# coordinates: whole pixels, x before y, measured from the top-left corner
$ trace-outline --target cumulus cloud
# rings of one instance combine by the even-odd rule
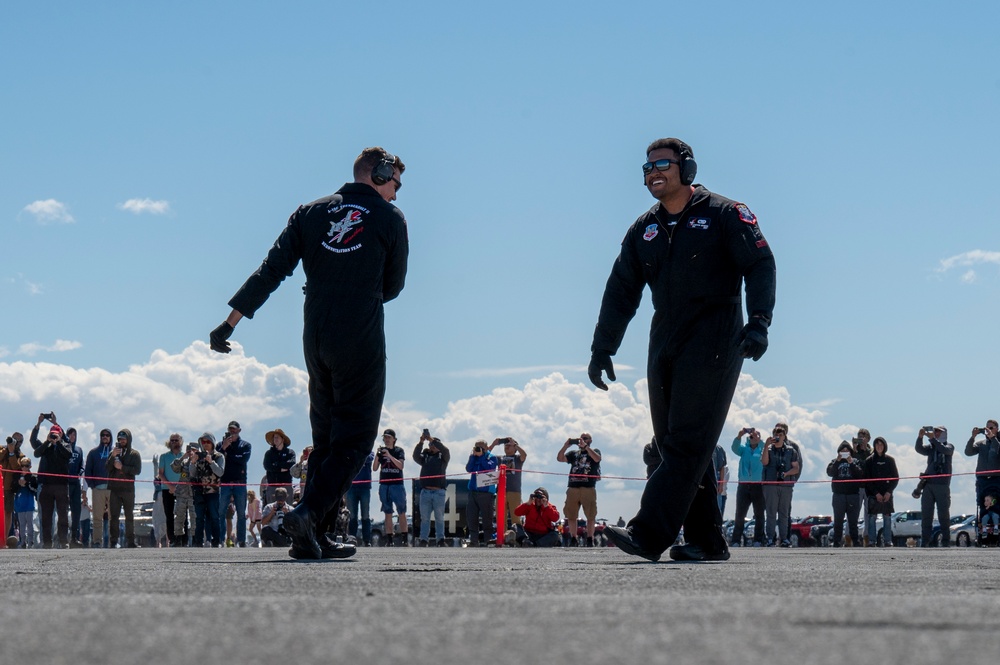
[[[23,211],[34,217],[35,221],[40,224],[63,223],[72,223],[75,221],[65,204],[53,199],[38,200],[26,206]]]
[[[977,274],[972,267],[983,265],[1000,265],[1000,251],[974,250],[940,260],[939,265],[935,272],[944,273],[957,268],[970,268],[962,274],[961,279],[964,283],[974,283],[977,279]]]
[[[31,342],[20,345],[18,349],[18,354],[28,356],[33,356],[40,352],[64,352],[74,350],[82,347],[82,343],[78,341],[74,341],[58,339],[51,345],[46,346],[37,342]]]
[[[147,198],[134,198],[128,200],[123,203],[118,204],[118,208],[136,214],[148,213],[153,214],[166,214],[169,210],[169,203],[165,200],[154,200]]]
[[[587,372],[587,366],[581,365],[540,365],[538,366],[495,368],[473,368],[448,372],[444,375],[451,378],[496,378],[520,375],[534,375],[551,372]],[[617,365],[616,368],[620,370],[632,370],[632,366],[624,365]]]
[[[278,426],[288,433],[297,452],[311,441],[308,417],[308,377],[303,370],[285,365],[269,366],[245,355],[239,343],[228,356],[211,353],[206,343],[198,341],[178,353],[156,350],[147,361],[119,372],[40,362],[0,362],[0,429],[27,432],[41,411],[55,410],[61,423],[77,427],[84,448],[92,447],[101,428],[131,427],[144,461],[143,479],[152,479],[150,459],[161,452],[168,434],[177,430],[189,441],[205,430],[219,435],[232,418],[241,422],[244,437],[254,445],[250,467],[252,482],[263,475],[263,433]],[[464,464],[475,440],[514,436],[528,452],[524,478],[525,488],[545,485],[557,498],[565,488],[568,466],[554,460],[562,442],[587,430],[602,453],[604,479],[599,486],[600,517],[632,516],[637,508],[646,475],[640,452],[652,436],[645,378],[629,386],[614,382],[606,393],[553,372],[525,383],[450,402],[442,413],[427,413],[404,401],[384,406],[380,427],[394,427],[408,456],[424,427],[447,443],[454,453],[449,472],[464,476]],[[796,488],[793,511],[797,515],[830,513],[830,488],[824,471],[840,440],[851,439],[859,425],[826,423],[823,411],[794,403],[788,388],[765,386],[748,374],[742,374],[720,442],[728,452],[735,481],[735,461],[729,449],[732,436],[746,425],[767,431],[778,421],[789,423],[791,438],[801,445],[805,460],[802,480]],[[912,448],[917,425],[903,425],[888,433],[872,432],[886,436],[902,476],[916,476],[927,461]],[[953,480],[954,496],[973,496],[971,475]],[[917,481],[908,479],[900,483],[900,510],[914,503],[907,495]],[[975,462],[956,456],[955,473],[972,472]],[[732,517],[735,500],[735,484],[726,512]],[[415,476],[417,470],[408,463],[404,473]],[[147,497],[151,491],[145,484],[141,489]]]

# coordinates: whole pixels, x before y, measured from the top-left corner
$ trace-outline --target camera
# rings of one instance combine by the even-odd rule
[[[545,495],[540,492],[535,492],[530,495],[531,499],[537,500],[546,499]]]
[[[203,450],[199,450],[201,451],[196,451],[198,459],[203,460],[207,459],[207,453]]]
[[[481,446],[476,445],[478,446],[474,446],[473,451],[473,452],[477,453],[481,453],[485,451],[484,450]]]
[[[986,428],[984,427],[980,427],[982,428],[977,428],[977,434],[985,434],[986,432]]]
[[[929,434],[933,434],[934,430],[934,426],[923,426],[922,428],[925,432]]]
[[[14,439],[12,437],[8,436],[7,438],[6,436],[6,444],[11,444],[15,443]]]
[[[429,433],[429,429],[428,428],[424,428],[422,432],[423,437],[428,439],[431,438]]]
[[[506,437],[499,439],[499,443],[504,444],[512,443],[511,442],[511,438],[509,437]]]
[[[581,439],[577,438],[573,439],[569,439],[571,444],[579,446],[581,443]]]
[[[850,453],[846,451],[843,451],[839,453],[839,457],[842,459],[847,459],[850,457]]]

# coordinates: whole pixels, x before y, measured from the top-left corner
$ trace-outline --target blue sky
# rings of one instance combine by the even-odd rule
[[[679,136],[694,146],[700,184],[750,205],[777,256],[779,285],[770,350],[760,363],[745,365],[746,383],[779,394],[777,415],[798,414],[818,479],[839,438],[860,425],[910,448],[917,426],[943,422],[959,444],[998,407],[988,379],[995,366],[1000,257],[995,203],[1000,105],[998,10],[992,3],[844,3],[829,7],[776,2],[763,9],[742,3],[528,3],[489,7],[455,3],[333,6],[329,3],[89,4],[6,5],[0,23],[2,138],[0,142],[0,296],[10,316],[0,338],[0,427],[25,430],[39,410],[54,408],[71,420],[118,427],[149,419],[147,450],[176,428],[191,436],[239,418],[253,441],[278,424],[300,442],[308,437],[302,394],[292,389],[280,399],[268,392],[301,367],[301,271],[236,332],[243,360],[203,356],[199,344],[227,313],[225,303],[259,262],[295,206],[331,192],[350,178],[350,164],[362,147],[378,144],[400,155],[408,166],[398,204],[408,217],[412,253],[406,290],[386,308],[389,363],[386,425],[404,429],[434,425],[464,445],[477,437],[520,436],[544,469],[554,471],[557,444],[580,425],[604,437],[623,475],[637,474],[639,448],[652,430],[641,419],[648,297],[617,356],[621,393],[586,397],[584,368],[605,280],[627,226],[653,202],[639,182],[646,144],[659,136]],[[137,374],[157,383],[140,398],[106,401],[107,381],[131,387]],[[634,509],[634,493],[608,485],[608,518]],[[184,402],[178,385],[216,387],[202,401]],[[542,414],[525,400],[566,399]],[[806,507],[829,507],[825,488]],[[770,410],[747,405],[764,426]],[[614,410],[639,409],[623,421]]]

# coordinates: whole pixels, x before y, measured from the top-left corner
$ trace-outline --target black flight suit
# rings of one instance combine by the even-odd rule
[[[309,376],[310,414],[314,449],[310,456],[302,502],[319,521],[337,506],[374,445],[377,435],[386,383],[383,303],[396,297],[403,290],[408,256],[408,240],[404,215],[367,184],[349,183],[330,196],[298,208],[260,266],[228,303],[249,319],[301,260],[306,274],[303,343],[306,366]]]
[[[659,202],[629,227],[606,287],[591,349],[614,355],[639,305],[644,287],[650,285],[654,308],[650,336],[647,372],[653,430],[662,461],[647,481],[638,513],[630,522],[634,537],[647,551],[661,553],[673,544],[683,524],[686,541],[713,551],[726,547],[718,528],[721,523],[712,461],[742,366],[736,340],[743,325],[740,282],[745,279],[748,313],[770,323],[775,300],[775,265],[773,255],[749,208],[696,185],[691,199],[679,215],[669,215]]]

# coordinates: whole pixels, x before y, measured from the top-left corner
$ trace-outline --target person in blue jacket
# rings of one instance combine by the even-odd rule
[[[477,542],[481,546],[486,546],[494,530],[494,496],[497,490],[495,477],[489,482],[490,472],[498,468],[498,459],[488,450],[488,444],[482,439],[475,443],[465,470],[471,474],[468,486],[469,491],[466,515],[470,546],[474,546]]]

